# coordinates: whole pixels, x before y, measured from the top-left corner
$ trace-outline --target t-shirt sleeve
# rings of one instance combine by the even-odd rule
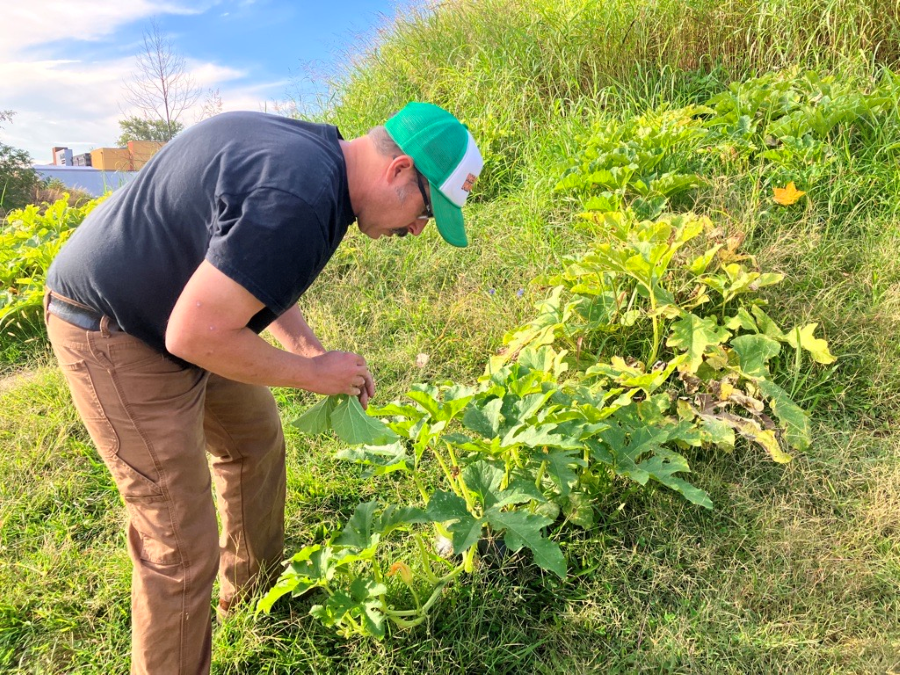
[[[219,195],[217,220],[213,227],[206,260],[253,295],[277,315],[286,311],[312,282],[321,269],[326,243],[324,229],[316,210],[296,195],[273,188],[259,188],[245,195]]]

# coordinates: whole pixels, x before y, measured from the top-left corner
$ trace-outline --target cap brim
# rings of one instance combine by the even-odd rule
[[[450,201],[431,183],[430,197],[435,221],[439,232],[445,241],[456,247],[466,247],[468,243],[464,227],[462,209]]]

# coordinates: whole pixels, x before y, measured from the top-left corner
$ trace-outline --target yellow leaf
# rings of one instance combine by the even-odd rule
[[[785,188],[773,188],[774,196],[774,201],[778,204],[788,206],[797,202],[806,193],[797,189],[793,181],[790,181]]]
[[[727,400],[731,397],[734,392],[734,386],[731,384],[726,382],[722,382],[720,386],[719,399],[721,401]]]
[[[733,417],[724,421],[734,428],[745,437],[754,441],[764,448],[775,462],[780,463],[786,463],[791,461],[792,457],[783,451],[773,430],[764,430],[755,421],[737,417]]]
[[[827,365],[832,363],[837,359],[829,352],[827,341],[814,337],[814,332],[818,324],[812,323],[802,327],[797,327],[785,336],[788,343],[795,349],[803,348],[809,352],[814,360],[818,363]]]

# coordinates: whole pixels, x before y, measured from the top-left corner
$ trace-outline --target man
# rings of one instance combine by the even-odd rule
[[[52,347],[66,376],[76,406],[125,503],[128,517],[128,548],[132,563],[132,672],[166,675],[209,672],[211,655],[211,593],[218,572],[221,610],[265,583],[282,558],[285,491],[284,436],[270,386],[294,387],[322,394],[356,395],[364,406],[375,392],[374,380],[362,355],[325,350],[303,317],[296,302],[324,267],[354,220],[368,237],[419,235],[432,216],[442,236],[454,246],[466,246],[461,209],[483,163],[472,136],[451,114],[432,104],[413,103],[365,136],[344,142],[336,128],[257,113],[227,113],[198,124],[167,144],[132,181],[95,209],[65,245],[48,272],[45,318]],[[219,536],[206,452],[210,452],[223,529]],[[257,334],[267,327],[284,349],[275,348]]]

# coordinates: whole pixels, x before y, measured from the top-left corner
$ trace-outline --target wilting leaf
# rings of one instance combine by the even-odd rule
[[[465,427],[489,439],[495,437],[498,433],[500,422],[500,412],[503,402],[501,399],[493,399],[482,407],[477,407],[474,405],[469,406],[463,417],[463,423]]]
[[[708,415],[701,415],[701,434],[703,441],[718,446],[724,447],[730,450],[734,448],[735,440],[734,431],[727,423]]]
[[[640,463],[640,468],[656,480],[684,496],[688,501],[711,510],[713,506],[708,494],[703,490],[674,475],[678,473],[690,471],[686,458],[677,453],[658,449],[656,455]]]
[[[408,471],[412,467],[406,463],[413,464],[402,441],[383,446],[366,446],[347,448],[336,453],[335,458],[353,462],[359,464],[372,467],[369,474],[378,476],[397,471]]]
[[[398,528],[413,524],[420,524],[432,521],[424,510],[416,507],[402,506],[392,504],[387,506],[378,520],[376,526],[383,536]]]
[[[722,245],[721,244],[717,244],[695,259],[688,265],[688,270],[695,275],[699,275],[704,273]]]
[[[813,334],[818,324],[812,323],[801,328],[797,327],[792,331],[786,334],[785,338],[790,345],[796,349],[801,348],[807,350],[815,361],[821,364],[828,364],[833,363],[836,359],[828,349],[827,341],[819,338],[815,338]]]
[[[751,309],[760,330],[766,335],[771,338],[781,341],[785,341],[785,335],[775,322],[757,305],[753,305]]]
[[[497,494],[498,501],[494,506],[500,507],[512,504],[519,504],[531,501],[535,501],[539,503],[545,502],[547,500],[534,484],[533,480],[517,479],[510,484],[508,488]]]
[[[387,586],[370,578],[361,576],[354,579],[350,586],[349,595],[340,589],[329,597],[324,606],[317,605],[310,609],[310,614],[329,626],[342,624],[346,615],[358,619],[372,635],[379,639],[384,638],[384,616],[381,610],[381,603],[380,599],[387,591]]]
[[[437,490],[432,496],[426,509],[427,517],[436,522],[456,521],[448,528],[452,535],[454,554],[462,553],[476,542],[481,534],[483,523],[482,519],[476,519],[468,510],[465,502],[462,498],[455,494]]]
[[[755,321],[745,307],[741,307],[736,315],[725,322],[725,326],[731,330],[734,331],[741,329],[755,333],[759,331]]]
[[[316,544],[304,548],[298,552],[287,562],[288,566],[277,582],[257,604],[257,611],[270,612],[273,605],[281,596],[291,593],[295,597],[309,589],[322,584],[333,578],[335,571],[332,555],[332,549]]]
[[[440,490],[436,490],[431,497],[427,506],[426,511],[429,518],[436,522],[445,522],[459,519],[470,515],[465,500],[453,493]]]
[[[504,475],[503,470],[486,461],[477,461],[464,468],[462,474],[463,481],[468,489],[478,495],[486,508],[490,508],[497,500],[496,492],[499,487]]]
[[[721,418],[727,421],[740,433],[747,438],[754,441],[764,448],[776,463],[785,463],[791,461],[792,457],[782,450],[773,430],[769,429],[763,430],[758,423],[752,420],[743,419],[736,416],[722,415]]]
[[[810,439],[810,432],[809,415],[795,403],[791,399],[788,393],[772,382],[767,380],[761,380],[757,384],[765,396],[769,397],[769,404],[784,428],[784,436],[788,443],[794,448],[801,451],[805,450],[809,447]]]
[[[574,492],[569,494],[565,510],[566,519],[573,524],[586,529],[594,525],[595,521],[595,515],[592,498],[587,494]]]
[[[358,504],[353,515],[347,523],[341,534],[335,541],[335,545],[363,549],[370,546],[378,540],[373,541],[373,536],[381,535],[376,530],[376,521],[375,512],[379,505],[375,500],[367,503]]]
[[[407,397],[418,403],[433,417],[437,419],[439,413],[440,405],[431,392],[418,390],[414,390],[407,392]]]
[[[551,432],[556,430],[557,424],[544,424],[536,426],[519,426],[512,429],[506,434],[500,443],[501,447],[507,447],[514,444],[523,444],[532,448],[544,446],[572,449],[579,449],[582,445],[575,439]]]
[[[577,473],[569,467],[573,465],[581,467],[586,465],[583,459],[571,451],[554,450],[543,457],[547,462],[547,473],[559,489],[560,495],[564,497],[568,495],[571,487],[577,481]]]

